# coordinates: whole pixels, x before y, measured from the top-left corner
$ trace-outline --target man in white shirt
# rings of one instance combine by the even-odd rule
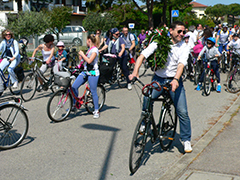
[[[170,94],[173,100],[180,123],[180,137],[184,144],[184,149],[186,153],[192,152],[191,142],[191,126],[190,119],[188,115],[187,104],[186,98],[185,91],[181,77],[184,67],[187,63],[188,56],[190,51],[186,44],[182,40],[186,32],[184,23],[178,21],[174,21],[171,25],[169,30],[172,40],[173,45],[171,45],[171,52],[169,52],[166,64],[164,69],[160,69],[156,70],[154,75],[152,81],[156,81],[164,85],[167,81],[171,81],[172,90]],[[138,77],[138,72],[141,65],[145,57],[147,59],[157,48],[157,43],[153,42],[145,49],[137,59],[133,73],[129,76],[130,80],[134,77]],[[161,95],[162,91],[158,92],[159,91],[153,91],[152,98],[156,98]],[[145,106],[145,102],[143,105],[143,111]]]

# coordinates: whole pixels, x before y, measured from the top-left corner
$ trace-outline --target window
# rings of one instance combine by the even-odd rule
[[[62,31],[62,33],[67,33],[72,32],[71,27],[65,27]]]
[[[73,32],[82,32],[82,28],[80,27],[73,27]]]

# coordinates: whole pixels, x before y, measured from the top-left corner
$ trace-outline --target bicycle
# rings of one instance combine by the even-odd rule
[[[211,62],[207,62],[207,66],[208,67],[204,68],[204,84],[203,86],[204,92],[206,96],[210,95],[211,90],[216,90],[217,84],[217,78],[215,74],[215,73],[211,67]]]
[[[142,94],[146,97],[146,110],[142,112],[141,116],[138,122],[133,135],[130,151],[129,162],[129,168],[131,173],[134,174],[140,166],[143,157],[145,145],[147,144],[148,137],[150,137],[152,143],[155,143],[158,137],[160,141],[160,145],[163,150],[167,150],[173,142],[176,130],[177,122],[177,116],[175,108],[173,104],[173,101],[169,93],[171,89],[170,81],[163,85],[159,85],[158,82],[154,81],[150,84],[144,85],[139,79],[135,78],[132,80],[133,82],[137,81],[143,86],[142,90]],[[158,124],[155,122],[153,114],[153,107],[151,104],[156,101],[161,101],[162,103],[161,111]],[[161,98],[156,99],[152,99],[152,91],[155,90],[160,91],[163,90]],[[141,129],[142,123],[144,123],[145,127],[144,129]]]
[[[11,74],[7,73],[7,69],[8,65],[3,71],[0,68],[0,74],[4,88],[5,91],[7,88],[8,87],[11,93],[11,94],[15,95],[19,95],[20,94],[20,90],[19,86],[20,88],[21,86],[22,85],[18,84],[18,88],[13,88],[12,87],[11,78],[10,80],[10,75]],[[10,57],[7,57],[8,62],[10,59]],[[18,80],[19,83],[21,83],[22,82]],[[16,74],[17,80],[18,78]]]
[[[29,125],[28,117],[26,113],[27,109],[22,105],[22,102],[20,98],[11,97],[9,98],[5,98],[0,100],[0,149],[4,150],[13,148],[19,145],[25,138],[27,134]],[[14,100],[14,102],[12,101],[10,100]]]
[[[63,87],[52,95],[48,102],[47,107],[47,112],[48,116],[52,121],[56,122],[60,122],[64,120],[68,117],[70,113],[74,106],[76,109],[80,109],[82,105],[85,105],[85,107],[88,112],[88,113],[93,114],[94,110],[95,110],[94,107],[92,95],[89,87],[87,83],[83,94],[81,97],[77,97],[73,91],[71,84],[71,82],[72,76],[71,78],[69,77],[65,78],[63,77],[59,77],[58,85]],[[105,93],[105,87],[99,84],[97,87],[97,91],[99,104],[99,111],[101,110],[104,104],[106,96]],[[76,101],[74,105],[73,104],[73,97]]]
[[[223,50],[221,57],[221,64],[222,68],[221,68],[223,73],[225,73],[227,69],[228,64],[227,61],[227,53],[224,47]]]
[[[234,51],[232,53],[232,58],[233,68],[231,72],[229,74],[227,78],[227,90],[232,93],[236,93],[240,91],[240,68],[239,70],[240,65],[239,63],[240,59],[240,55]]]
[[[50,76],[47,80],[47,77],[43,75],[38,66],[37,62],[35,60],[35,64],[33,68],[32,67],[32,72],[31,72],[25,76],[22,83],[20,93],[22,99],[26,102],[26,101],[30,101],[34,96],[37,90],[38,91],[40,92],[42,90],[46,91],[50,88],[52,92],[55,92],[58,87],[54,83],[54,75],[52,70],[51,69]],[[39,78],[44,83],[37,89]],[[43,63],[43,64],[47,63],[42,60],[38,58],[34,58],[34,59]],[[30,57],[30,59],[29,58],[31,64],[32,62]]]
[[[199,82],[200,77],[203,70],[203,64],[202,60],[196,60],[196,57],[193,65],[194,73],[194,83],[196,86]]]
[[[68,54],[67,53],[68,65],[69,67],[73,67],[77,66],[80,62],[78,53],[75,47],[74,49],[72,44],[69,48],[66,48],[66,50]]]

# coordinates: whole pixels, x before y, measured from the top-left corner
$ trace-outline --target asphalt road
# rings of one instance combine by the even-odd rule
[[[84,107],[79,110],[76,115],[72,114],[66,121],[58,123],[51,122],[47,115],[46,110],[47,103],[50,96],[50,91],[37,93],[33,99],[29,102],[23,104],[29,111],[27,112],[30,123],[29,131],[27,137],[19,147],[10,150],[0,151],[1,159],[0,167],[1,171],[0,176],[1,180],[9,179],[13,180],[40,179],[84,179],[98,180],[113,179],[121,180],[124,179],[159,179],[165,171],[171,167],[183,154],[183,147],[179,139],[179,133],[177,133],[173,146],[169,151],[162,151],[160,147],[159,143],[154,144],[148,143],[144,157],[144,162],[135,174],[131,176],[128,166],[129,153],[132,136],[137,122],[140,116],[141,110],[140,101],[136,92],[140,93],[140,89],[129,91],[126,89],[119,89],[118,86],[106,86],[107,92],[105,105],[102,110],[99,119],[93,119],[92,115],[88,114]],[[222,93],[211,92],[210,96],[206,97],[200,92],[195,91],[193,83],[188,80],[184,83],[186,90],[189,114],[192,125],[192,144],[194,145],[217,121],[237,98],[237,94],[232,94],[225,91],[225,87],[222,85]],[[149,70],[147,75],[141,79],[146,83],[150,82],[152,72]],[[155,117],[159,116],[160,103],[156,103],[154,107]],[[222,84],[226,78],[226,74],[221,74]],[[5,92],[4,96],[10,95],[10,92]]]

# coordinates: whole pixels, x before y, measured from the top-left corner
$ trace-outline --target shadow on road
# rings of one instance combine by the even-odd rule
[[[102,167],[101,174],[100,174],[98,179],[101,180],[102,180],[106,179],[106,175],[109,173],[107,173],[109,164],[112,154],[112,152],[114,145],[117,133],[120,129],[114,127],[108,126],[97,124],[86,124],[81,127],[91,130],[108,131],[112,131],[113,133],[109,144],[108,149],[105,156],[105,161],[103,163]]]

